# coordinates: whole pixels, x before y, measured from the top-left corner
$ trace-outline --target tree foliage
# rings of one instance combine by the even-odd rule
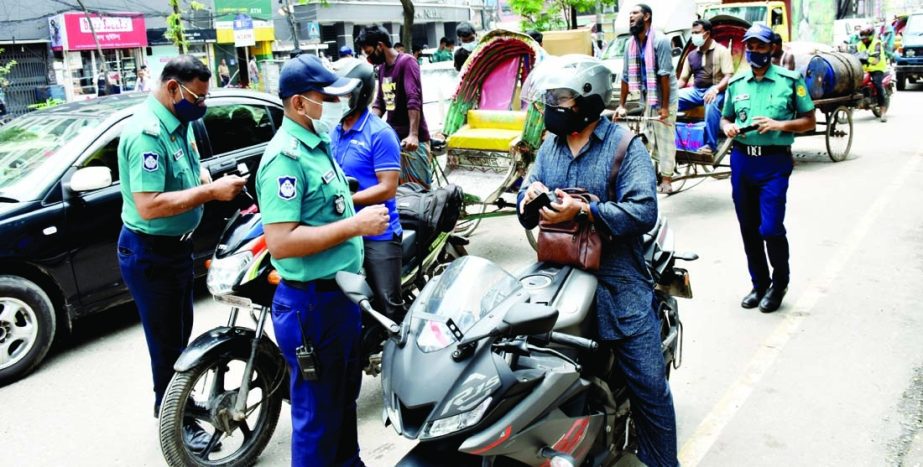
[[[524,31],[529,30],[541,31],[567,29],[572,20],[571,15],[573,11],[580,13],[587,12],[596,7],[597,3],[604,5],[615,5],[618,0],[602,0],[598,2],[594,0],[554,0],[550,1],[536,0],[510,0],[510,7],[515,13],[521,16],[521,26]]]
[[[171,13],[167,16],[166,23],[167,27],[163,37],[169,40],[178,47],[181,54],[185,54],[188,46],[188,42],[185,38],[183,20],[183,14],[188,14],[188,12],[201,10],[205,8],[204,4],[194,0],[188,0],[185,11],[180,0],[169,0],[169,4]]]

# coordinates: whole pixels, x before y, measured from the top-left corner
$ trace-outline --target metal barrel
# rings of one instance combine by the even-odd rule
[[[844,96],[852,94],[861,87],[864,75],[861,63],[856,56],[846,53],[835,52],[825,53],[821,52],[815,55],[809,62],[804,72],[805,81],[812,99],[817,99]]]

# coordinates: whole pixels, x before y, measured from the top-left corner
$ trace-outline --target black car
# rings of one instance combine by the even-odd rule
[[[122,202],[118,180],[117,153],[120,133],[146,94],[125,94],[58,106],[19,117],[0,127],[0,386],[26,374],[44,358],[59,327],[71,329],[72,320],[131,300],[119,272],[116,245],[122,223],[120,217]],[[271,95],[243,90],[217,89],[209,96],[207,115],[193,124],[203,166],[209,169],[213,178],[232,172],[256,172],[264,148],[282,122],[281,100]],[[207,203],[203,218],[194,235],[197,274],[204,274],[204,260],[211,256],[227,219],[238,206],[233,203]],[[249,191],[254,194],[255,177],[251,177]]]

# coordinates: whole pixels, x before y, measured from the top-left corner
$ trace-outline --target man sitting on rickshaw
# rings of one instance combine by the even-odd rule
[[[685,59],[678,84],[678,110],[682,111],[705,105],[705,145],[698,151],[706,153],[716,152],[724,94],[734,70],[731,51],[711,38],[712,24],[707,20],[696,20],[692,26],[692,42],[696,47]],[[685,87],[691,78],[693,86]]]

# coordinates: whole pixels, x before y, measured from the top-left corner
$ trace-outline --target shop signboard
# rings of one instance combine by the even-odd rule
[[[246,47],[255,45],[255,37],[252,18],[246,14],[240,13],[235,16],[233,23],[234,39],[235,47]]]
[[[216,43],[216,29],[183,29],[184,37],[189,44]],[[166,28],[147,29],[147,38],[149,46],[169,45],[174,45],[171,41],[165,37]]]
[[[62,50],[70,51],[93,50],[97,48],[96,39],[102,49],[130,48],[144,47],[148,45],[144,16],[140,13],[127,12],[102,15],[90,14],[88,19],[84,13],[71,12],[58,15],[49,19],[49,32],[53,49],[57,51]],[[93,31],[97,36],[94,40]]]
[[[238,14],[243,14],[260,21],[271,21],[273,12],[272,7],[272,0],[214,0],[215,8],[216,21],[233,21]]]

